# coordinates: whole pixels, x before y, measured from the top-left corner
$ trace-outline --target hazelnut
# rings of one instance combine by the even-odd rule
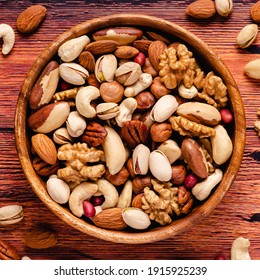
[[[113,175],[111,174],[110,174],[109,170],[106,171],[104,177],[107,180],[112,184],[115,186],[120,186],[124,184],[128,179],[129,178],[129,174],[128,170],[124,167],[117,173]]]
[[[155,103],[155,99],[153,95],[149,92],[148,91],[144,91],[144,92],[139,93],[135,98],[137,102],[137,109],[141,111],[147,110],[148,109],[152,107]]]
[[[151,188],[152,186],[151,179],[152,178],[148,175],[144,176],[136,176],[133,180],[133,191],[135,194],[139,194],[139,193],[143,192],[144,188],[147,187]]]
[[[157,72],[153,66],[152,65],[149,58],[147,58],[146,57],[145,62],[143,66],[143,72],[146,73],[150,74],[153,76],[151,77],[156,77],[158,73]]]
[[[186,175],[187,171],[185,166],[183,165],[173,165],[172,168],[172,175],[171,182],[175,185],[179,185],[183,184],[186,177]]]
[[[133,166],[133,160],[134,159],[130,158],[127,160],[126,167],[127,169],[131,178],[134,178],[135,176],[135,174]]]
[[[144,194],[145,193],[140,193],[138,194],[133,198],[132,203],[132,207],[137,208],[143,209],[142,208],[142,198]]]
[[[100,87],[100,94],[102,98],[105,102],[113,102],[117,103],[121,101],[123,98],[124,92],[124,88],[121,84],[116,81],[112,81],[114,82],[103,82]]]
[[[162,142],[167,140],[172,134],[172,128],[170,124],[165,122],[161,123],[154,123],[151,127],[150,131],[151,137],[154,142]]]
[[[153,82],[150,88],[151,89],[151,93],[155,96],[155,98],[159,99],[161,97],[170,93],[170,90],[166,88],[162,82],[161,83],[160,77],[156,77],[153,81]]]

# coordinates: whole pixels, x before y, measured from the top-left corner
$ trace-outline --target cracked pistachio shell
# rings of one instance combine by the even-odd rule
[[[116,57],[112,54],[107,54],[102,56],[96,61],[95,68],[95,75],[96,77],[99,82],[105,82],[103,81],[111,82],[114,80],[114,76],[117,68],[117,61]]]
[[[82,35],[84,36],[79,36],[81,37],[71,39],[61,45],[58,50],[58,54],[63,61],[66,62],[70,62],[77,58],[83,50],[85,47],[90,41],[89,37],[86,35]]]
[[[238,34],[236,39],[237,45],[241,48],[246,48],[250,46],[255,40],[258,32],[258,25],[256,24],[249,24],[242,28],[242,29]]]
[[[73,142],[73,138],[69,134],[67,130],[67,128],[63,127],[58,129],[54,132],[53,137],[54,142],[61,145]]]
[[[111,119],[115,117],[119,114],[119,107],[117,103],[111,102],[107,102],[105,103],[101,103],[97,105],[96,110],[98,118],[100,118],[102,120],[106,120]]]
[[[23,214],[23,210],[22,206],[18,205],[8,205],[0,208],[0,225],[7,225],[16,223],[22,220],[24,215]]]
[[[140,230],[143,230],[149,227],[151,223],[151,222],[148,215],[143,211],[140,209],[132,207],[128,207],[123,210],[122,216],[125,223],[132,228]]]
[[[163,96],[156,102],[151,111],[151,119],[157,122],[163,122],[167,120],[176,110],[178,107],[178,103],[175,97],[171,95],[166,95],[164,96]]]
[[[74,137],[78,137],[82,135],[83,134],[86,127],[86,121],[83,116],[82,116],[76,111],[71,111],[66,121],[66,124],[67,130],[70,136]]]
[[[150,171],[155,178],[163,182],[170,181],[172,174],[171,164],[166,156],[162,151],[158,150],[153,150],[155,151],[151,152],[149,159],[149,167]]]
[[[73,62],[70,62],[66,63],[62,63],[59,67],[60,77],[61,75],[62,79],[70,84],[77,85],[84,85],[86,80],[89,76],[89,74],[87,70],[85,68],[78,64]]]
[[[244,67],[244,73],[249,77],[255,79],[260,79],[260,59],[256,59],[254,60],[253,60],[247,63]]]
[[[232,11],[233,7],[233,0],[215,0],[215,3],[216,9],[219,15],[226,17],[230,15]]]
[[[148,171],[149,166],[149,162],[150,150],[148,147],[143,144],[140,144],[136,146],[133,152],[133,166],[134,172],[135,174],[146,175]]]
[[[142,73],[142,71],[141,67],[138,63],[132,62],[127,62],[125,63],[124,63],[117,69],[115,73],[116,79],[117,81],[125,86],[129,86],[135,83],[139,78]]]
[[[51,198],[56,202],[60,204],[64,204],[68,202],[70,195],[70,188],[68,184],[64,181],[56,177],[58,176],[54,175],[53,175],[47,180],[46,185],[47,191]]]

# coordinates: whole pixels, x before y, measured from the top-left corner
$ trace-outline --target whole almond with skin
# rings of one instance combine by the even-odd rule
[[[260,23],[260,1],[256,2],[252,7],[251,5],[250,11],[250,15],[253,21],[257,23]]]
[[[57,160],[57,151],[56,147],[54,143],[47,135],[40,133],[33,135],[31,139],[32,145],[32,147],[39,157],[48,164],[55,165]]]
[[[192,3],[186,7],[186,14],[194,18],[201,19],[206,19],[211,17],[216,13],[216,9],[215,4],[213,1],[209,0],[199,0]]]
[[[158,64],[159,66],[159,58],[160,56],[164,51],[167,47],[167,45],[162,41],[153,41],[149,46],[148,53],[149,59],[152,65],[157,72],[159,71]]]
[[[142,52],[146,55],[148,55],[148,51],[150,44],[154,41],[143,39],[139,40],[137,40],[133,42],[133,47],[137,48],[140,52]]]
[[[130,46],[120,46],[115,50],[114,54],[117,58],[122,59],[128,59],[132,58],[138,54],[139,52],[139,50],[134,47]]]
[[[79,64],[85,68],[90,72],[93,73],[95,69],[95,59],[92,53],[88,51],[83,51],[79,56],[78,58]]]
[[[4,241],[0,239],[0,260],[20,260],[21,258],[19,254],[15,248]]]
[[[90,52],[94,55],[100,55],[108,53],[112,53],[117,47],[119,45],[118,42],[111,40],[98,40],[100,41],[95,41],[90,43],[85,47],[85,51],[89,51]]]
[[[122,216],[123,208],[110,208],[103,210],[93,217],[92,221],[93,221],[95,225],[101,228],[113,230],[122,230],[127,227],[126,223],[123,220]]]
[[[57,241],[57,236],[55,232],[47,226],[43,225],[36,225],[36,226],[32,228],[24,238],[23,240],[26,246],[27,246],[34,249],[44,249],[52,247],[56,245]]]
[[[30,33],[36,30],[42,22],[43,21],[46,14],[47,9],[44,6],[40,5],[34,5],[29,7],[20,14],[17,19],[16,26],[17,24],[17,29],[22,33]]]

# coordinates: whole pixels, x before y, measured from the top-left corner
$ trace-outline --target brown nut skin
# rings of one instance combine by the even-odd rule
[[[184,160],[190,168],[198,177],[203,178],[207,178],[208,176],[208,167],[205,156],[202,149],[198,143],[198,142],[193,139],[189,138],[185,138],[182,143],[181,148],[182,155]]]
[[[95,59],[92,53],[88,51],[83,51],[79,56],[78,58],[79,64],[85,68],[90,72],[93,73],[95,69]]]
[[[124,184],[128,179],[129,177],[129,173],[128,171],[124,166],[118,173],[114,174],[115,175],[110,174],[109,170],[106,171],[104,175],[104,178],[109,181],[109,182],[115,186],[120,186]]]
[[[162,82],[161,83],[160,77],[156,77],[153,81],[153,82],[150,88],[151,92],[157,100],[158,99],[161,97],[170,93],[170,90],[166,88]]]
[[[181,206],[181,210],[182,214],[187,214],[191,211],[194,201],[194,199],[192,193],[183,186],[180,186],[178,189],[177,201],[180,206]]]
[[[142,198],[144,195],[144,193],[140,193],[138,194],[133,198],[132,203],[132,207],[142,209]]]
[[[59,168],[59,161],[57,160],[55,165],[51,165],[42,160],[39,156],[36,156],[33,160],[32,164],[34,169],[36,173],[42,176],[43,176],[47,177],[51,175],[56,174]]]
[[[172,168],[172,173],[171,182],[175,185],[181,185],[183,184],[186,177],[187,171],[186,167],[183,165],[173,165]]]
[[[124,93],[124,88],[119,82],[115,81],[111,82],[103,82],[100,87],[100,94],[102,99],[106,102],[113,102],[117,103],[121,101],[123,99]]]
[[[95,41],[90,43],[85,46],[85,51],[88,51],[94,55],[102,55],[107,53],[111,53],[117,48],[118,44],[116,41],[112,40],[98,40],[100,41]]]
[[[151,74],[152,77],[156,77],[158,74],[158,73],[154,67],[152,65],[149,58],[147,58],[146,57],[145,62],[143,66],[143,72],[146,73]]]
[[[11,245],[0,239],[0,260],[20,260],[21,258],[19,254],[16,249]]]
[[[46,66],[37,80],[35,84],[30,93],[29,100],[30,108],[34,110],[39,108],[49,103],[54,93],[57,88],[59,80],[59,69],[58,71],[59,64],[55,61],[50,61]],[[47,87],[47,89],[43,87],[46,83],[43,83],[43,81],[49,78],[53,79],[51,81],[49,80],[46,87]],[[55,75],[54,71],[56,71]],[[52,94],[48,93],[51,92]]]
[[[114,54],[117,58],[122,59],[130,59],[136,56],[139,52],[140,51],[136,48],[132,46],[119,46],[114,52]]]
[[[144,91],[144,92],[139,93],[135,98],[137,102],[137,110],[142,111],[144,111],[150,109],[155,103],[155,99],[153,95],[148,91]]]
[[[139,51],[143,53],[147,56],[148,55],[148,51],[149,45],[153,42],[150,40],[142,39],[140,40],[136,40],[133,42],[133,46],[139,50]]]
[[[101,84],[96,78],[95,74],[90,74],[87,80],[88,81],[88,85],[94,86],[99,89],[101,85]]]
[[[153,67],[157,72],[159,72],[159,68],[160,56],[164,51],[167,47],[167,46],[163,41],[157,40],[155,41],[153,41],[149,46],[148,52],[148,56]]]
[[[133,160],[134,159],[130,158],[127,160],[126,167],[127,169],[131,178],[134,178],[136,175],[134,171],[133,164]]]
[[[84,132],[81,137],[81,141],[88,144],[88,145],[92,147],[96,147],[102,144],[104,141],[107,135],[107,132],[105,128],[100,124],[96,122],[91,122],[87,124],[87,125]]]
[[[151,176],[147,175],[145,176],[141,176],[141,175],[139,176],[135,176],[133,180],[133,192],[136,194],[142,193],[145,187],[147,187],[151,188],[152,186],[151,180]]]
[[[165,141],[171,137],[172,133],[172,128],[170,124],[165,122],[161,123],[155,123],[151,126],[150,133],[151,137],[154,142],[161,142]]]

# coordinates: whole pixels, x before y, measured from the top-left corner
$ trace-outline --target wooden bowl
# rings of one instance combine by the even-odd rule
[[[52,212],[69,225],[88,235],[96,237],[105,240],[120,243],[130,243],[135,244],[153,242],[173,237],[190,228],[212,212],[225,196],[234,181],[239,169],[243,156],[245,141],[245,133],[246,125],[243,105],[238,88],[229,70],[216,53],[212,50],[202,41],[190,32],[175,24],[165,20],[156,17],[134,14],[116,14],[87,21],[72,28],[55,39],[38,57],[29,71],[23,84],[18,98],[15,119],[15,136],[18,155],[25,175],[35,193],[41,200]],[[60,45],[69,39],[93,32],[93,31],[112,26],[134,26],[151,30],[161,33],[165,33],[174,38],[182,41],[190,47],[197,57],[206,63],[209,69],[212,70],[222,78],[228,89],[229,99],[229,106],[233,112],[234,118],[234,128],[232,134],[232,139],[234,147],[232,155],[226,167],[223,180],[211,195],[205,202],[193,209],[191,213],[180,219],[173,221],[170,225],[153,228],[140,232],[119,231],[107,230],[99,228],[75,216],[68,210],[53,201],[49,196],[46,190],[45,183],[35,172],[32,165],[28,143],[29,141],[27,125],[28,110],[27,109],[29,93],[41,71],[57,52]]]

